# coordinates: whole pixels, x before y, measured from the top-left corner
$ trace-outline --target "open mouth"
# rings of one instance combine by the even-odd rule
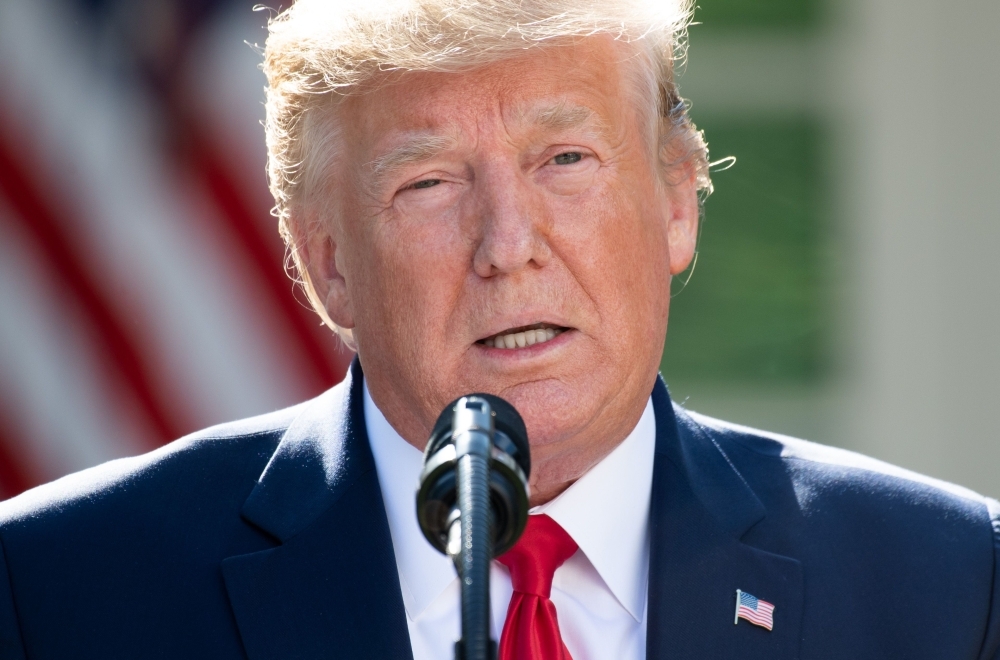
[[[532,325],[509,329],[495,335],[480,340],[476,343],[489,347],[507,349],[514,349],[523,348],[547,342],[569,329],[545,323],[540,323]]]

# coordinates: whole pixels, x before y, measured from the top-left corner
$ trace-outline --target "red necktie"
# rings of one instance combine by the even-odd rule
[[[531,515],[523,536],[512,549],[497,559],[509,568],[514,592],[509,606],[498,649],[498,660],[573,660],[561,639],[555,607],[550,598],[554,571],[574,554],[578,546],[558,524],[546,515]]]

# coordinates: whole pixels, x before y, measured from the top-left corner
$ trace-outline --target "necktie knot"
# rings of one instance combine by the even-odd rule
[[[531,515],[529,519],[524,533],[512,549],[497,559],[510,570],[513,591],[550,598],[554,571],[574,554],[578,547],[566,531],[547,515]]]
[[[529,516],[525,531],[515,546],[497,559],[509,568],[514,592],[512,596],[498,649],[498,660],[573,660],[561,637],[555,607],[550,598],[554,571],[577,551],[577,545],[559,525],[546,515]]]

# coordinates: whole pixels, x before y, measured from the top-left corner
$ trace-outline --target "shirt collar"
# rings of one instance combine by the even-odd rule
[[[390,425],[372,399],[366,382],[364,388],[364,409],[366,426],[382,493],[401,584],[404,606],[410,620],[414,620],[457,577],[450,559],[433,548],[424,537],[417,522],[415,497],[423,461],[422,453],[403,439]]]
[[[533,514],[546,513],[569,533],[623,607],[639,622],[643,620],[648,579],[649,535],[648,524],[656,427],[651,399],[635,428],[621,444],[559,496],[546,504],[532,509]],[[451,560],[436,551],[424,538],[416,519],[415,494],[423,460],[422,453],[404,440],[390,425],[372,400],[366,382],[364,388],[364,412],[367,429],[380,483],[401,584],[404,604],[408,617],[413,620],[456,579]]]
[[[644,618],[649,568],[649,514],[652,483],[656,428],[652,401],[649,400],[639,422],[626,439],[607,456],[556,498],[546,504],[532,509],[531,513],[546,513],[569,533],[623,607],[640,623]]]

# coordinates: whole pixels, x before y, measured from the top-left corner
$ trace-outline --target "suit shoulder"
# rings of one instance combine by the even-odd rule
[[[228,486],[256,480],[274,451],[285,431],[306,404],[300,404],[277,412],[213,426],[181,438],[146,454],[113,460],[36,487],[0,504],[0,530],[26,525],[59,516],[75,509],[114,508],[128,501],[136,505],[169,493],[179,501],[193,501],[209,491],[218,492]]]
[[[922,503],[936,509],[941,508],[964,512],[980,520],[985,507],[995,519],[1000,504],[964,487],[925,475],[852,451],[727,422],[682,409],[678,423],[694,425],[713,438],[748,478],[756,472],[767,472],[767,464],[781,470],[793,480],[800,498],[808,500],[807,493],[821,491],[829,493],[853,491],[878,498],[906,499],[914,503]]]
[[[901,647],[900,657],[930,656],[993,659],[1000,642],[1000,504],[970,490],[849,451],[729,423],[677,408],[676,417],[684,458],[712,457],[716,471],[738,474],[724,483],[759,514],[749,526],[740,530],[739,541],[752,548],[797,561],[805,577],[806,610],[813,614],[803,618],[802,654],[848,656],[868,642],[871,649]],[[948,618],[942,620],[940,603],[947,603]],[[946,627],[933,624],[946,619]]]

